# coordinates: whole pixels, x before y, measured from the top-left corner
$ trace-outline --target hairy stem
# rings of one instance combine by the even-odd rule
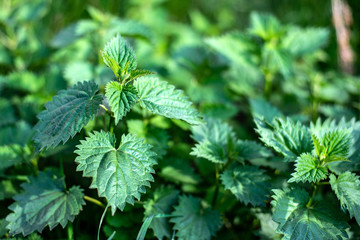
[[[96,199],[85,195],[84,197],[84,201],[85,200],[89,202],[91,202],[103,208],[105,208],[105,205],[103,203]]]

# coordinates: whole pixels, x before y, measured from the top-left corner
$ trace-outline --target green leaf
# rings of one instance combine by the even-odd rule
[[[55,147],[61,142],[65,143],[70,137],[74,137],[88,122],[94,118],[99,108],[99,105],[102,100],[102,96],[98,94],[98,86],[93,82],[84,82],[76,84],[75,86],[61,91],[57,95],[53,97],[52,101],[44,105],[46,109],[38,115],[39,121],[35,127],[36,132],[34,138],[33,138],[37,145],[39,145],[40,149]]]
[[[324,160],[328,162],[330,161],[332,156],[333,157],[342,157],[344,158],[348,156],[350,147],[351,147],[351,138],[350,131],[344,130],[334,130],[325,134],[323,138],[322,139],[321,143],[323,150],[320,155],[320,157],[329,158]]]
[[[139,94],[140,100],[140,105],[148,110],[152,113],[161,115],[170,118],[183,120],[191,124],[200,124],[201,120],[198,113],[192,105],[192,104],[185,95],[184,97],[183,91],[175,89],[175,87],[171,85],[166,82],[153,77],[141,77],[134,81],[134,85],[137,90]]]
[[[0,146],[0,170],[2,170],[12,166],[20,163],[23,161],[22,154],[23,154],[21,146],[20,146],[16,144],[10,144],[12,145],[8,145]]]
[[[154,173],[152,166],[156,164],[155,158],[155,154],[150,150],[151,146],[145,143],[143,139],[139,139],[134,135],[130,134],[122,136],[119,148],[114,147],[116,140],[115,135],[101,131],[92,133],[84,140],[82,140],[80,145],[77,145],[78,150],[74,152],[79,155],[75,160],[78,164],[77,171],[83,171],[83,176],[88,177],[92,177],[92,183],[90,188],[96,188],[100,197],[104,197],[108,200],[108,205],[111,206],[112,213],[113,215],[118,207],[122,211],[127,203],[134,204],[134,198],[140,199],[140,194],[145,192],[145,186],[150,187],[150,181],[153,181],[152,173]]]
[[[258,119],[264,118],[267,122],[271,123],[274,118],[278,117],[282,117],[282,113],[275,107],[265,100],[263,99],[251,99],[249,100],[251,111],[251,115],[252,113],[253,118],[260,118]]]
[[[354,174],[350,172],[345,172],[337,177],[331,173],[330,178],[330,182],[331,186],[337,197],[340,201],[342,209],[348,211],[351,217],[355,217],[356,221],[360,226],[360,182],[359,177]]]
[[[218,119],[206,118],[206,123],[192,127],[192,137],[197,143],[190,154],[199,157],[204,158],[210,161],[217,163],[226,163],[229,157],[232,157],[232,152],[236,139],[235,135],[232,128],[226,123]]]
[[[307,153],[312,151],[313,147],[312,139],[311,134],[308,128],[304,126],[299,122],[295,123],[289,118],[285,120],[280,118],[275,118],[272,124],[267,123],[266,121],[262,119],[255,118],[254,120],[257,127],[256,131],[258,132],[262,141],[268,146],[274,148],[274,150],[284,155],[286,161],[294,161],[303,153]]]
[[[145,210],[145,217],[149,217],[154,215],[163,214],[170,214],[173,206],[178,202],[179,191],[173,189],[169,187],[163,187],[155,190],[153,199],[147,200],[144,206]],[[153,229],[155,235],[158,239],[162,239],[165,237],[170,238],[172,233],[168,219],[164,218],[154,218],[150,224],[150,228]]]
[[[210,208],[205,208],[201,206],[200,199],[190,196],[180,196],[179,205],[175,207],[175,211],[171,212],[174,216],[170,221],[174,223],[174,229],[177,230],[176,236],[180,239],[185,240],[209,240],[213,236],[215,236],[216,231],[222,226],[221,217],[219,212]]]
[[[238,165],[234,164],[222,173],[220,177],[225,188],[231,191],[236,197],[239,200],[245,204],[251,203],[254,206],[265,206],[266,195],[269,193],[269,186],[268,182],[270,178],[266,175],[264,170],[257,168],[259,167],[244,165]]]
[[[105,96],[108,98],[111,109],[114,113],[115,120],[115,124],[119,124],[118,123],[131,109],[138,100],[138,97],[136,89],[134,87],[130,85],[122,86],[121,83],[120,83],[116,81],[112,81],[106,85],[106,92]]]
[[[261,158],[267,158],[271,156],[272,156],[272,152],[260,144],[254,141],[244,140],[238,140],[236,143],[236,151],[238,158],[249,160],[251,160]]]
[[[146,76],[151,74],[155,74],[156,73],[149,70],[140,69],[136,69],[136,70],[131,71],[130,76],[130,80],[128,81],[131,81],[141,77]]]
[[[283,31],[282,26],[281,26],[279,21],[273,16],[269,14],[261,14],[256,12],[252,12],[250,18],[250,25],[249,32],[254,35],[258,36],[266,41],[268,41],[272,39],[277,38],[281,36]]]
[[[64,228],[67,225],[68,221],[73,221],[75,217],[81,211],[84,204],[82,189],[77,186],[74,186],[68,190],[65,189],[65,184],[64,179],[58,179],[54,178],[48,173],[40,172],[38,177],[29,177],[31,183],[26,183],[22,184],[24,192],[18,195],[14,196],[15,203],[8,208],[13,211],[5,218],[9,223],[7,227],[10,230],[9,235],[15,235],[21,233],[25,236],[35,231],[41,232],[47,225],[51,230],[59,224]]]
[[[279,223],[277,230],[278,233],[284,234],[284,239],[300,240],[307,239],[341,239],[348,238],[346,230],[349,226],[344,219],[342,212],[338,211],[336,206],[329,205],[329,201],[324,201],[320,202],[314,206],[307,207],[307,204],[310,198],[307,192],[303,189],[295,188],[296,189],[274,190],[275,195],[273,196],[274,200],[270,203],[274,206],[273,220]]]
[[[270,44],[269,45],[265,45],[265,47],[262,53],[262,63],[269,72],[281,72],[281,73],[284,77],[288,77],[292,72],[293,70],[293,65],[292,67],[293,60],[292,56],[288,50],[280,48],[276,48]]]
[[[75,61],[66,65],[65,69],[64,70],[63,76],[67,81],[69,86],[72,86],[76,84],[79,80],[80,79],[88,81],[88,80],[92,80],[94,77],[94,68],[92,64],[88,62],[84,61]]]
[[[103,52],[103,59],[106,65],[114,71],[115,75],[119,75],[123,76],[129,72],[136,69],[137,65],[135,53],[128,43],[118,34],[118,35],[109,41],[105,46]],[[120,74],[119,72],[120,69]]]
[[[127,37],[138,38],[144,39],[150,42],[152,42],[154,37],[152,32],[150,28],[143,24],[139,22],[131,20],[120,19],[118,18],[113,18],[109,24],[109,28],[107,32],[106,31],[106,36],[113,36],[118,33],[119,33],[123,36]]]
[[[292,175],[293,177],[289,179],[289,182],[306,182],[306,181],[315,183],[321,180],[323,180],[327,178],[328,172],[327,168],[321,165],[321,164],[318,158],[313,156],[309,153],[303,153],[297,158],[295,166],[296,166],[295,172]]]
[[[304,29],[296,27],[292,27],[288,32],[287,30],[286,36],[282,40],[282,45],[291,52],[294,56],[301,56],[310,54],[322,48],[327,42],[329,37],[329,33],[328,29],[320,28],[306,28]]]

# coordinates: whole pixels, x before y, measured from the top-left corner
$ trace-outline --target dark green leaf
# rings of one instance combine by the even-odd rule
[[[39,147],[41,149],[55,147],[61,142],[65,143],[70,137],[74,137],[88,122],[94,118],[99,108],[99,105],[102,100],[102,96],[98,94],[98,86],[93,82],[84,82],[76,84],[75,86],[61,91],[57,95],[53,97],[53,100],[45,105],[46,109],[38,115],[39,121],[35,127],[36,132],[33,139]]]
[[[8,208],[14,212],[9,214],[6,219],[9,223],[7,227],[10,231],[10,235],[15,235],[21,233],[25,236],[35,231],[41,232],[47,225],[51,230],[59,224],[64,228],[70,220],[72,222],[82,209],[82,205],[85,204],[82,191],[78,186],[74,186],[68,190],[65,189],[64,179],[55,179],[48,173],[40,172],[38,178],[30,177],[30,183],[26,183],[22,184],[24,192],[13,197],[17,201]]]

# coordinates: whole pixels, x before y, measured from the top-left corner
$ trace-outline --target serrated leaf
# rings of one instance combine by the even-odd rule
[[[257,168],[259,167],[244,165],[238,165],[234,164],[222,173],[220,177],[225,188],[231,191],[236,197],[239,200],[245,204],[251,203],[254,206],[265,206],[266,195],[269,193],[269,186],[268,182],[270,178],[266,175],[264,170]]]
[[[141,193],[145,193],[145,187],[150,187],[150,182],[153,181],[152,173],[154,173],[152,166],[156,164],[155,158],[155,153],[150,150],[151,146],[145,143],[143,139],[139,139],[134,135],[130,134],[122,136],[119,148],[115,147],[116,138],[112,133],[98,132],[91,133],[89,137],[82,141],[80,145],[77,145],[78,150],[74,152],[79,155],[75,160],[79,164],[76,171],[83,171],[83,176],[88,177],[92,177],[92,183],[90,188],[96,188],[100,197],[105,197],[111,207],[113,215],[118,207],[122,211],[127,203],[134,204],[134,198],[140,199]]]
[[[270,104],[270,103],[263,99],[251,99],[249,100],[251,111],[251,115],[252,113],[253,118],[260,118],[258,119],[264,118],[267,122],[271,123],[274,118],[278,117],[282,117],[282,113],[274,106]]]
[[[351,136],[349,131],[343,130],[336,130],[326,133],[322,139],[321,144],[323,146],[323,150],[321,153],[325,158],[332,157],[347,157],[351,146]],[[327,161],[327,159],[324,160]]]
[[[154,77],[141,77],[134,81],[134,86],[137,90],[139,94],[140,100],[140,105],[148,110],[152,113],[161,115],[170,118],[183,120],[191,124],[200,124],[201,122],[199,114],[192,105],[192,104],[185,95],[184,97],[183,91],[175,89],[174,85],[171,85],[166,82]]]
[[[82,129],[88,122],[94,118],[98,110],[102,100],[102,96],[98,94],[98,86],[93,82],[83,82],[77,84],[74,86],[65,90],[60,91],[57,95],[53,97],[52,101],[44,105],[46,109],[38,115],[39,121],[35,127],[36,134],[33,138],[37,145],[39,145],[40,149],[55,147],[61,142],[65,143],[70,137],[72,137]]]
[[[236,143],[236,151],[238,158],[249,160],[251,160],[261,158],[266,158],[272,156],[272,155],[271,151],[266,148],[262,145],[254,141],[244,140],[238,140]]]
[[[315,183],[321,180],[323,180],[327,178],[328,172],[327,168],[321,165],[321,164],[318,158],[313,156],[309,153],[303,153],[297,158],[295,166],[296,166],[295,172],[292,175],[293,177],[289,179],[289,182],[306,182],[306,181]]]
[[[40,172],[38,177],[30,177],[30,183],[26,183],[22,184],[24,192],[15,196],[13,200],[17,201],[8,208],[14,212],[8,215],[5,220],[9,222],[7,228],[10,230],[9,235],[15,235],[21,233],[25,236],[35,231],[41,232],[47,225],[51,230],[59,224],[64,228],[70,220],[72,222],[82,209],[82,205],[85,204],[82,191],[78,186],[74,186],[68,190],[64,189],[65,184],[64,179],[55,179],[48,173]]]
[[[236,138],[232,128],[226,123],[218,119],[206,118],[206,123],[196,126],[192,126],[192,137],[197,143],[190,154],[199,157],[204,158],[210,161],[217,163],[226,163],[229,157],[231,157],[232,152],[232,148],[235,144]]]
[[[114,81],[112,81],[106,85],[106,92],[105,96],[108,98],[111,109],[114,113],[115,120],[115,124],[119,124],[118,123],[131,109],[138,100],[138,97],[136,89],[132,86],[130,85],[122,86],[120,82]]]
[[[174,223],[174,229],[177,231],[176,234],[177,237],[182,240],[209,240],[213,235],[214,237],[216,232],[221,226],[221,220],[220,213],[216,210],[209,208],[202,208],[200,200],[201,199],[190,196],[180,196],[179,201],[179,205],[175,207],[175,211],[171,212],[174,217],[169,221]]]
[[[311,134],[308,128],[304,126],[299,122],[295,123],[289,118],[285,120],[280,118],[275,118],[272,124],[267,123],[266,121],[256,118],[254,120],[257,127],[256,131],[258,132],[262,141],[268,146],[274,148],[274,150],[284,155],[286,161],[295,161],[297,157],[304,153],[312,152],[313,146]]]
[[[340,201],[342,209],[348,211],[351,217],[355,217],[356,221],[360,226],[360,182],[359,177],[354,174],[350,172],[345,172],[337,177],[331,173],[330,178],[330,182],[331,186],[337,197]]]
[[[135,70],[137,65],[135,53],[128,43],[118,34],[105,45],[103,52],[103,59],[106,65],[112,69],[117,76],[123,75],[133,70]],[[120,74],[119,72],[120,69]]]
[[[146,202],[144,206],[145,210],[145,218],[153,215],[164,214],[171,214],[172,208],[177,202],[179,194],[179,191],[172,189],[174,188],[166,187],[168,188],[163,187],[158,189],[154,192],[154,197]],[[155,235],[158,239],[162,239],[165,237],[170,238],[172,233],[171,230],[168,219],[166,218],[154,218],[150,224],[150,228],[153,229]]]
[[[273,197],[274,199],[271,203],[274,208],[273,220],[279,223],[277,230],[278,233],[284,234],[284,239],[300,240],[307,239],[339,239],[349,238],[345,230],[349,227],[344,219],[342,213],[336,210],[336,206],[329,205],[328,201],[323,201],[313,206],[306,207],[310,198],[310,197],[306,191],[302,189],[296,188],[295,189],[273,190],[275,194]]]
[[[140,69],[136,69],[136,70],[131,71],[130,76],[130,80],[128,81],[131,81],[141,77],[146,76],[151,74],[155,74],[156,73],[149,70]]]

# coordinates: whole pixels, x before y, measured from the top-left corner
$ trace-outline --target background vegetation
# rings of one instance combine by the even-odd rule
[[[88,201],[73,223],[66,224],[65,230],[59,226],[52,230],[45,228],[41,235],[43,239],[95,239],[105,200],[98,197],[97,191],[89,188],[91,181],[76,170],[76,145],[93,131],[108,128],[109,116],[102,114],[92,121],[78,134],[63,145],[38,152],[32,139],[35,133],[34,127],[38,121],[37,116],[58,91],[74,86],[78,81],[93,80],[103,91],[106,83],[114,78],[110,68],[104,64],[100,51],[108,41],[118,33],[127,39],[137,56],[138,68],[156,72],[158,77],[182,89],[209,123],[214,121],[215,128],[229,124],[236,139],[251,142],[236,157],[226,155],[231,151],[221,143],[227,161],[245,162],[258,171],[269,176],[270,189],[283,189],[295,168],[294,162],[285,162],[283,153],[265,146],[259,139],[260,123],[255,124],[254,118],[263,117],[270,122],[277,116],[286,116],[307,126],[319,119],[353,122],[352,128],[359,128],[360,106],[360,25],[360,2],[355,0],[347,1],[352,13],[348,47],[353,51],[353,59],[344,67],[340,64],[339,45],[333,21],[332,1],[238,0],[180,0],[105,0],[101,1],[3,0],[0,4],[0,217],[0,237],[9,238],[6,217],[12,211],[7,208],[14,202],[13,197],[24,190],[20,185],[40,171],[49,171],[60,178],[64,177],[67,186],[81,185]],[[280,239],[281,235],[274,232],[278,224],[271,220],[273,195],[270,190],[265,192],[263,200],[237,198],[224,186],[220,184],[218,164],[192,149],[202,141],[197,136],[197,129],[184,122],[153,115],[136,107],[114,128],[117,136],[129,132],[145,139],[158,155],[153,184],[134,206],[127,204],[123,212],[118,210],[114,216],[107,214],[101,228],[101,239],[106,239],[116,232],[112,239],[135,239],[146,216],[150,214],[156,197],[176,188],[176,194],[198,196],[204,206],[211,206],[220,212],[222,226],[213,239]],[[353,156],[351,165],[334,165],[333,172],[350,171],[359,174],[360,156]],[[360,229],[355,219],[349,219],[349,236],[355,239],[360,238]],[[329,186],[325,186],[316,194],[319,199],[330,198],[337,202]],[[313,185],[298,183],[310,194]],[[152,229],[145,235],[149,239],[155,238]],[[28,239],[40,238],[33,234]],[[177,200],[172,204],[177,207]]]

